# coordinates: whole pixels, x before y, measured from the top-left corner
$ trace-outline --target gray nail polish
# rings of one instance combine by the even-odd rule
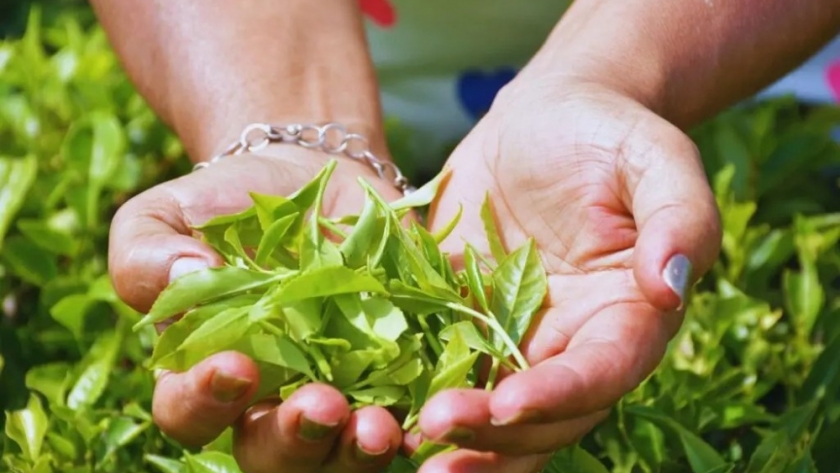
[[[663,271],[663,277],[664,281],[679,297],[681,301],[680,307],[681,309],[685,301],[686,290],[691,276],[692,269],[692,265],[689,259],[684,255],[680,254],[676,254],[668,261]]]

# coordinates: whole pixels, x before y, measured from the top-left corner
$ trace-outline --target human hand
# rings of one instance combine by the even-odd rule
[[[227,427],[234,426],[234,455],[244,473],[380,472],[396,453],[402,440],[400,426],[387,410],[377,407],[366,407],[352,412],[344,397],[338,390],[323,384],[310,384],[299,389],[283,403],[252,399],[260,382],[256,364],[245,356],[234,351],[213,355],[184,373],[165,372],[157,379],[153,401],[153,417],[162,431],[184,445],[201,446],[215,438]],[[260,151],[271,156],[241,155],[227,158],[199,171],[152,188],[123,205],[113,220],[109,255],[110,271],[117,293],[135,309],[145,312],[171,280],[188,272],[222,264],[222,259],[208,246],[192,236],[191,228],[217,215],[238,212],[252,204],[248,192],[288,195],[313,178],[331,158],[327,154],[287,145],[280,145]],[[343,215],[358,211],[365,200],[356,178],[364,175],[388,199],[400,197],[399,192],[364,165],[348,159],[341,159],[326,191],[323,211],[329,215]],[[261,401],[249,409],[253,401]]]
[[[467,207],[455,232],[444,243],[456,260],[465,240],[489,255],[478,210],[489,191],[504,245],[514,249],[533,236],[548,274],[549,295],[520,347],[532,368],[515,374],[506,373],[491,393],[482,389],[445,391],[428,401],[418,421],[424,438],[454,443],[463,448],[431,458],[421,469],[421,473],[442,472],[530,473],[540,470],[553,451],[576,442],[604,418],[615,403],[654,370],[682,322],[682,303],[691,283],[711,267],[719,252],[720,232],[718,211],[695,146],[680,130],[625,95],[595,83],[556,82],[511,83],[499,96],[489,112],[452,154],[448,164],[452,173],[429,217],[432,228],[443,226],[456,214],[459,203]]]

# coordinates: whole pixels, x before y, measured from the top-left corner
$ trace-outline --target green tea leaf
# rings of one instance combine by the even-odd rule
[[[342,256],[337,246],[333,243],[324,239],[316,222],[314,225],[310,225],[304,232],[304,237],[301,245],[300,254],[300,266],[302,271],[306,272],[327,267],[343,267],[343,261]]]
[[[811,370],[802,386],[801,391],[798,398],[804,401],[816,399],[821,399],[829,404],[833,403],[840,389],[840,337],[835,337],[833,341],[828,345],[813,364]]]
[[[94,302],[89,298],[87,294],[73,294],[62,299],[49,310],[52,317],[71,332],[75,338],[81,340],[83,336],[83,332],[85,321],[85,317],[89,309]]]
[[[375,334],[366,317],[363,309],[358,305],[345,303],[336,310],[331,309],[335,306],[330,305],[328,313],[328,320],[323,331],[324,340],[319,340],[318,344],[348,351],[353,350],[373,350],[389,360],[399,355],[398,344],[382,338]],[[311,344],[315,339],[310,339]]]
[[[321,314],[322,306],[322,302],[320,298],[307,298],[287,304],[281,309],[282,313],[282,317],[288,325],[290,334],[294,339],[299,341],[308,339],[321,330],[322,324],[322,318]]]
[[[119,121],[113,114],[97,110],[89,115],[93,136],[90,158],[89,177],[91,182],[97,186],[104,186],[112,177],[122,161],[125,145],[125,136]]]
[[[366,389],[350,391],[345,393],[357,402],[365,405],[390,406],[397,404],[402,399],[406,392],[405,388],[398,386],[379,386]]]
[[[64,437],[52,432],[47,432],[45,441],[46,440],[50,448],[55,451],[58,455],[70,460],[75,460],[78,458],[79,454],[78,450],[73,442]]]
[[[342,295],[336,297],[335,301],[343,314],[356,328],[373,337],[380,338],[387,341],[394,342],[409,328],[402,311],[386,299],[378,298],[370,298],[362,299],[356,294]]]
[[[22,158],[0,157],[0,249],[2,249],[3,240],[13,219],[21,207],[37,175],[37,160],[33,155]]]
[[[288,337],[283,335],[253,334],[239,340],[233,345],[234,349],[250,357],[256,361],[284,367],[306,375],[311,378],[316,378],[310,368],[310,364],[303,350]]]
[[[346,388],[357,382],[364,371],[369,368],[376,358],[381,358],[381,354],[377,353],[378,350],[370,349],[364,350],[356,350],[337,354],[334,358],[333,365],[334,378],[333,383],[340,388]]]
[[[253,260],[244,246],[240,238],[240,228],[238,222],[228,227],[223,234],[223,238],[226,243],[229,244],[234,254],[227,255],[228,257],[235,256],[234,260],[236,266],[247,266],[253,269],[257,270],[259,269],[257,265]]]
[[[264,266],[288,233],[292,226],[299,217],[299,213],[292,213],[281,218],[273,222],[266,228],[262,238],[259,243],[257,252],[255,258],[256,265]]]
[[[411,462],[422,465],[425,461],[434,456],[458,449],[455,445],[442,444],[428,440],[423,440],[419,447],[412,454],[410,458]]]
[[[423,257],[431,266],[435,274],[441,276],[445,279],[446,270],[445,267],[448,262],[448,258],[443,253],[432,235],[420,225],[413,221],[411,226],[411,230],[418,242],[419,248]],[[447,288],[451,286],[447,283],[445,283]]]
[[[469,348],[499,358],[505,358],[487,339],[479,330],[477,326],[471,321],[462,321],[446,327],[440,333],[440,339],[446,341],[450,341],[455,337],[460,337]]]
[[[331,242],[325,240],[320,228],[319,219],[322,214],[323,199],[328,181],[338,162],[334,160],[330,160],[319,175],[317,192],[315,196],[314,209],[310,219],[309,224],[304,233],[300,251],[300,266],[302,271],[306,272],[326,267],[340,267],[343,263],[342,256],[337,246]]]
[[[67,407],[76,410],[80,410],[86,406],[94,405],[100,398],[104,392],[113,369],[122,338],[118,333],[112,332],[99,337],[87,353],[83,365],[84,369],[76,380],[67,397]]]
[[[207,230],[218,229],[222,234],[231,225],[235,223],[241,223],[250,220],[254,220],[258,222],[256,207],[252,206],[245,209],[237,213],[216,216],[199,225],[194,225],[193,229],[202,232],[206,232]]]
[[[249,329],[247,322],[249,307],[236,307],[218,313],[203,323],[188,335],[178,347],[173,355],[177,364],[173,368],[179,371],[185,371],[208,356],[223,351],[238,341]]]
[[[398,455],[392,461],[388,466],[384,473],[416,473],[419,469],[419,465],[415,462],[408,458]]]
[[[311,270],[298,275],[288,280],[279,292],[276,299],[277,303],[283,305],[309,298],[332,296],[343,294],[366,292],[377,293],[386,293],[384,286],[375,278],[369,274],[358,272],[343,266],[329,266]]]
[[[39,459],[48,425],[48,418],[37,395],[31,394],[26,408],[11,412],[6,412],[5,435],[19,446],[28,460],[33,461]]]
[[[360,267],[365,264],[377,238],[376,231],[379,226],[379,217],[378,207],[368,192],[366,196],[365,205],[353,230],[341,244],[339,248],[344,257],[345,264],[349,267],[355,269]],[[377,237],[381,240],[384,237],[380,235]]]
[[[810,262],[804,262],[802,270],[798,272],[788,270],[783,273],[783,283],[785,291],[786,304],[788,309],[795,318],[796,324],[804,334],[809,334],[815,323],[825,301],[825,295],[819,280],[815,264]]]
[[[401,338],[397,343],[398,349],[384,360],[374,358],[374,369],[369,373],[365,379],[354,385],[355,387],[364,386],[380,386],[392,384],[392,375],[414,359],[418,357],[418,353],[423,347],[422,340],[422,334],[417,334],[410,336]]]
[[[489,193],[486,193],[480,213],[489,247],[494,259],[499,263],[504,260],[507,254],[496,225],[495,218]]]
[[[151,454],[145,454],[143,458],[147,462],[153,465],[162,473],[185,473],[186,465],[178,461],[157,455]]]
[[[25,379],[26,387],[32,390],[39,392],[45,396],[49,404],[64,405],[64,398],[69,387],[70,381],[70,364],[65,362],[56,362],[35,366],[26,373]]]
[[[390,231],[395,238],[384,240],[388,243],[385,250],[394,263],[394,267],[404,281],[414,282],[424,290],[438,294],[445,294],[457,299],[457,294],[442,275],[425,259],[422,251],[415,242],[411,235],[402,225],[398,216],[389,210],[389,206],[376,192],[371,186],[362,180],[361,184],[391,222]]]
[[[288,199],[296,204],[301,215],[305,214],[317,204],[319,194],[322,194],[326,183],[334,171],[338,161],[334,159],[330,159],[313,179],[300,188],[300,189],[288,196]]]
[[[44,250],[67,256],[71,256],[77,252],[79,248],[79,243],[70,234],[56,230],[50,226],[47,222],[36,220],[18,220],[17,227],[26,238],[31,241]]]
[[[450,221],[439,230],[434,233],[434,238],[435,242],[439,244],[443,242],[454,230],[462,217],[463,211],[463,205],[459,204],[457,213]]]
[[[298,206],[291,200],[285,197],[277,195],[266,195],[253,192],[249,194],[255,205],[256,214],[263,232],[268,232],[268,229],[278,221],[291,216],[299,216],[299,211]]]
[[[678,437],[694,473],[706,473],[712,471],[721,471],[729,465],[711,446],[696,435],[669,417],[647,406],[634,406],[626,408],[627,412],[647,420]]]
[[[389,373],[389,381],[393,384],[403,386],[408,385],[420,376],[424,370],[423,360],[418,358],[414,358]]]
[[[819,473],[810,451],[806,450],[800,454],[798,458],[792,460],[788,466],[784,471],[784,473]]]
[[[102,463],[117,452],[117,450],[123,447],[131,442],[147,429],[149,425],[148,423],[139,423],[129,417],[122,416],[111,419],[109,422],[103,438],[105,449],[98,462]]]
[[[210,245],[223,257],[228,264],[234,266],[238,266],[236,255],[242,254],[245,247],[251,249],[257,247],[264,235],[257,217],[255,208],[253,206],[235,214],[219,216],[193,228],[202,233],[202,239]],[[232,238],[235,244],[229,243]],[[230,234],[235,231],[235,235]]]
[[[814,402],[794,408],[784,413],[778,421],[775,431],[765,437],[753,453],[745,471],[751,473],[770,471],[783,472],[785,465],[793,462],[798,450],[797,446],[808,439],[808,426],[816,413],[818,404]]]
[[[232,456],[221,452],[211,451],[205,451],[197,454],[190,454],[185,452],[186,468],[186,473],[242,473]]]
[[[388,290],[390,293],[392,302],[405,311],[420,315],[426,315],[446,309],[447,304],[453,301],[438,296],[429,294],[420,289],[409,286],[398,280],[391,280],[388,284]]]
[[[237,295],[248,291],[261,289],[271,284],[288,277],[293,273],[280,271],[268,273],[230,266],[223,266],[206,270],[189,273],[173,281],[168,287],[163,290],[149,312],[135,327],[136,329],[142,326],[160,322],[187,310],[198,304],[228,296]]]
[[[458,331],[454,331],[450,340],[447,344],[435,368],[435,372],[430,385],[427,396],[431,397],[445,389],[464,387],[468,386],[468,376],[474,366],[477,359],[480,353],[476,351],[471,353],[468,346]]]
[[[180,319],[166,327],[155,345],[149,364],[151,368],[162,368],[173,369],[182,365],[183,361],[172,358],[184,341],[200,326],[215,316],[237,308],[242,308],[246,311],[259,300],[259,296],[246,294],[229,298],[218,302],[205,305],[189,311]]]
[[[540,308],[547,292],[547,277],[539,258],[534,241],[530,240],[528,244],[524,245],[500,261],[498,266],[492,275],[493,292],[490,304],[491,311],[514,343],[518,344],[526,332],[536,311]],[[501,343],[495,333],[490,335],[497,347],[501,347]]]
[[[1,253],[2,258],[15,274],[25,281],[37,286],[43,286],[58,276],[58,268],[54,254],[46,252],[30,241],[20,236],[7,237]]]
[[[465,248],[464,257],[464,263],[467,282],[472,295],[484,310],[488,311],[489,307],[481,270],[473,247],[469,245]]]
[[[552,457],[545,469],[545,473],[608,473],[609,471],[598,459],[586,450],[578,445],[574,445],[565,448],[555,453]]]
[[[428,206],[435,198],[439,192],[439,188],[444,179],[450,174],[451,170],[445,169],[440,172],[432,179],[422,186],[409,194],[390,204],[390,207],[394,210],[398,210]]]

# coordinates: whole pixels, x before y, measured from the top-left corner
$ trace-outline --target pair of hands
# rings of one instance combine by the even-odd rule
[[[520,348],[533,368],[503,377],[494,390],[453,390],[442,392],[428,402],[418,420],[424,438],[459,444],[460,449],[431,458],[420,472],[539,472],[552,451],[577,441],[604,418],[611,406],[655,369],[682,320],[682,302],[691,283],[711,266],[719,251],[720,231],[717,209],[694,144],[682,132],[634,100],[610,88],[591,83],[548,85],[530,83],[526,89],[509,86],[499,95],[492,108],[453,153],[448,162],[452,172],[431,212],[429,224],[433,229],[446,224],[463,204],[463,219],[444,244],[456,260],[465,240],[486,251],[479,210],[486,192],[491,193],[502,238],[509,248],[534,237],[548,273],[549,297]],[[380,472],[402,448],[415,448],[421,439],[403,433],[386,409],[371,407],[351,412],[342,395],[329,386],[313,384],[299,390],[282,404],[265,401],[246,411],[259,380],[255,365],[240,353],[219,353],[184,373],[164,373],[157,381],[153,409],[156,423],[168,434],[185,445],[204,445],[229,426],[235,425],[235,455],[244,473]],[[283,144],[259,154],[238,156],[151,189],[123,205],[112,223],[110,269],[119,296],[144,312],[170,280],[186,272],[222,263],[212,250],[191,236],[190,226],[249,205],[248,192],[289,194],[319,171],[331,156]],[[364,199],[355,177],[363,175],[388,199],[399,195],[361,164],[342,159],[328,190],[324,210],[335,215],[358,211]]]

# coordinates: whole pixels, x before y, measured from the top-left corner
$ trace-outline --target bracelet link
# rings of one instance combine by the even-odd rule
[[[279,126],[262,123],[252,123],[244,128],[238,141],[230,145],[225,151],[206,162],[197,163],[192,170],[203,169],[225,157],[261,150],[271,143],[290,143],[310,149],[317,149],[330,154],[339,154],[364,163],[375,171],[380,178],[388,181],[406,196],[415,190],[400,170],[392,161],[379,160],[370,149],[368,140],[362,135],[355,133],[349,133],[343,125],[336,123],[328,123],[323,125],[307,124],[290,124]],[[331,133],[335,138],[337,145],[330,141]],[[314,133],[315,137],[309,136]]]

